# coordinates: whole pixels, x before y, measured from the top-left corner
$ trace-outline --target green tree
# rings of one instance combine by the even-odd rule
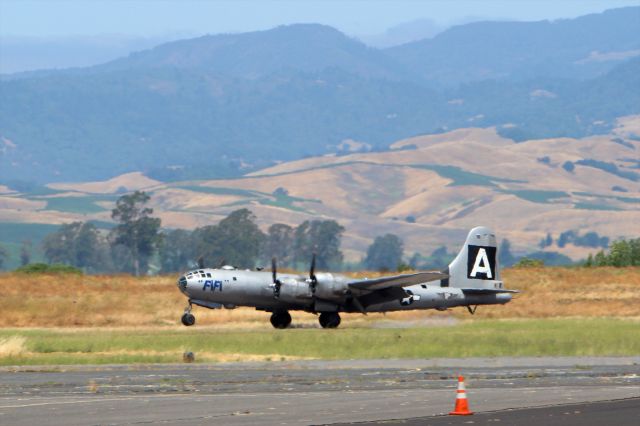
[[[217,265],[223,258],[226,263],[239,267],[246,268],[255,266],[265,237],[255,222],[255,217],[249,209],[240,209],[231,213],[217,225],[202,227],[194,231],[194,238],[198,257],[202,257],[206,265]]]
[[[220,246],[222,243],[219,231],[217,225],[208,225],[194,230],[192,236],[193,243],[195,250],[195,260],[203,263],[204,267],[214,267],[219,265],[225,259],[225,247]]]
[[[410,269],[417,270],[422,268],[422,263],[424,262],[424,258],[423,257],[420,253],[416,252],[411,256],[409,262]]]
[[[592,254],[590,253],[587,258],[584,264],[585,267],[593,267],[595,264],[594,258]]]
[[[186,230],[178,229],[166,232],[163,236],[159,249],[159,254],[162,273],[177,272],[189,268],[197,259],[198,254],[196,253],[194,245],[194,239],[192,233]]]
[[[89,270],[96,271],[100,270],[103,263],[101,247],[104,243],[95,225],[90,223],[82,223],[75,237],[75,242],[74,247],[75,251],[74,256],[74,262],[72,265],[86,271]]]
[[[21,266],[24,266],[30,263],[31,259],[32,251],[32,244],[30,240],[25,240],[24,242],[23,240],[20,250],[20,262]]]
[[[553,239],[551,234],[549,233],[547,233],[546,237],[542,239],[541,240],[539,243],[539,247],[541,248],[545,248],[551,246],[553,243]]]
[[[44,254],[50,264],[57,263],[69,265],[79,268],[85,271],[89,270],[94,271],[104,270],[105,262],[103,256],[104,251],[102,245],[104,244],[101,239],[97,228],[92,223],[75,222],[62,225],[59,230],[46,236],[42,243]]]
[[[1,244],[0,246],[0,269],[2,269],[4,265],[4,264],[9,257],[9,253],[7,249],[5,249]]]
[[[620,240],[612,243],[607,263],[611,266],[619,267],[630,266],[632,265],[632,251],[631,246],[628,241],[624,240]]]
[[[640,238],[628,240],[621,240],[613,242],[608,254],[603,250],[599,251],[594,257],[590,256],[586,261],[585,266],[612,266],[617,267],[636,266],[640,266]]]
[[[151,217],[154,210],[145,206],[151,198],[144,192],[136,191],[132,194],[121,196],[116,203],[116,208],[112,210],[111,217],[120,223],[112,231],[112,245],[124,247],[129,254],[131,271],[138,277],[141,271],[146,272],[148,268],[148,262],[161,240],[159,232],[161,223],[160,219]],[[128,265],[122,265],[126,271]]]
[[[511,245],[509,239],[503,239],[501,243],[499,248],[498,253],[499,262],[501,267],[505,267],[512,266],[516,260],[511,251]]]
[[[631,255],[632,261],[632,266],[640,266],[640,238],[630,240],[629,244],[630,244]]]
[[[293,266],[294,256],[294,251],[293,251],[295,231],[291,226],[285,224],[277,223],[270,226],[263,246],[263,253],[262,257],[265,261],[269,261],[272,257],[276,257],[278,260],[278,264],[287,267]]]
[[[294,235],[294,255],[297,266],[307,266],[309,263],[313,254],[316,253],[316,266],[320,269],[324,269],[341,268],[343,260],[343,255],[340,249],[342,233],[345,229],[334,220],[327,220],[323,221],[315,220],[313,221],[305,221],[296,228]]]
[[[255,222],[257,217],[248,209],[241,209],[233,212],[221,221],[218,225],[222,246],[225,247],[225,257],[232,265],[245,268],[255,266],[262,245],[265,237]]]
[[[557,242],[558,246],[558,247],[562,248],[566,246],[566,244],[574,242],[576,235],[575,231],[570,230],[562,233],[560,235]]]
[[[371,270],[388,271],[396,270],[402,260],[403,252],[403,242],[397,235],[391,234],[386,234],[386,235],[376,237],[374,241],[369,247],[367,251],[367,255],[364,262],[366,267]]]
[[[431,254],[428,260],[422,267],[426,269],[442,269],[446,267],[452,261],[455,256],[455,254],[448,253],[447,247],[443,245],[434,250]]]
[[[607,257],[604,252],[604,250],[600,250],[594,257],[594,258],[593,262],[595,266],[606,266],[608,265],[608,261]]]

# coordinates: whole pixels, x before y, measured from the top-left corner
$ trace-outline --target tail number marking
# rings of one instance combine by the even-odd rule
[[[488,247],[469,245],[468,248],[468,278],[473,279],[494,279],[495,275],[496,259],[496,247]]]

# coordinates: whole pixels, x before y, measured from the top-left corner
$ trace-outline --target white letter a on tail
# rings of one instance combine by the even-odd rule
[[[475,278],[478,273],[482,273],[486,274],[486,279],[493,279],[490,263],[485,248],[479,248],[474,264],[472,271],[471,270],[470,276]]]

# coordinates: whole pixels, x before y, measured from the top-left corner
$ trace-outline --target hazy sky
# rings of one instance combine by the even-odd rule
[[[143,36],[147,37],[177,33],[194,35],[198,34],[258,30],[295,22],[313,22],[331,25],[351,35],[375,34],[400,23],[425,18],[444,24],[478,18],[529,20],[568,18],[622,6],[640,5],[640,0],[487,0],[425,0],[421,1],[399,0],[323,0],[272,1],[245,0],[227,1],[181,0],[0,0],[0,36],[54,36],[116,34]]]

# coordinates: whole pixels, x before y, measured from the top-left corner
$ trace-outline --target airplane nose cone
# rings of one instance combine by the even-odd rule
[[[187,291],[187,280],[186,276],[181,276],[183,277],[180,277],[177,283],[177,285],[180,291],[184,294],[188,296]]]

